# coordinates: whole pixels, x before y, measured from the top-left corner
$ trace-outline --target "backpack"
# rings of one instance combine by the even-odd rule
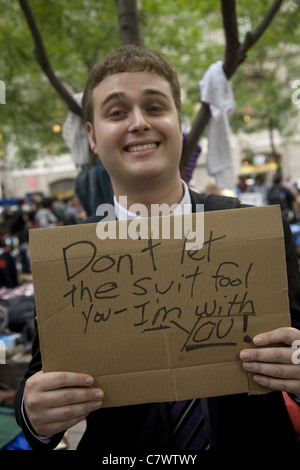
[[[286,194],[283,188],[282,189],[279,185],[275,185],[269,190],[268,197],[268,201],[270,205],[275,205],[279,204],[284,209],[287,203],[286,196]]]
[[[281,208],[282,214],[286,220],[290,223],[294,220],[294,213],[290,206],[288,197],[286,189],[278,185],[274,185],[269,191],[268,196],[268,202],[270,205],[274,205],[278,204]]]

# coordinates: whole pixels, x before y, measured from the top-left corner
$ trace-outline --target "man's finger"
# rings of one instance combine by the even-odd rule
[[[291,364],[292,362],[291,358],[292,352],[290,348],[284,347],[274,347],[270,348],[260,348],[246,349],[240,352],[240,359],[247,362],[259,362],[272,363]]]
[[[279,364],[257,363],[249,362],[251,363],[243,362],[243,368],[248,371],[257,374],[281,379],[285,379],[300,380],[300,368],[296,367],[292,364]]]
[[[259,384],[263,386],[272,390],[284,391],[288,393],[293,393],[291,394],[299,395],[300,392],[299,387],[299,380],[295,380],[289,379],[291,380],[276,378],[257,374],[253,376],[253,380]]]
[[[39,381],[40,390],[43,391],[57,389],[61,388],[78,387],[89,387],[93,385],[94,381],[93,377],[87,374],[78,373],[72,372],[43,372],[41,371],[31,377],[31,382]]]
[[[258,335],[253,338],[253,343],[257,346],[264,346],[270,344],[283,343],[291,347],[295,340],[300,340],[300,333],[297,329],[289,327],[283,327],[267,332]]]
[[[44,403],[49,407],[56,407],[67,406],[71,405],[76,404],[101,401],[103,400],[104,394],[102,390],[94,388],[78,387],[66,387],[68,388],[48,391],[44,391],[43,397]]]

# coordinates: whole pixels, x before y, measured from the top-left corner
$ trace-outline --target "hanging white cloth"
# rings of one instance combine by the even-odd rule
[[[69,147],[73,161],[76,166],[80,166],[89,164],[90,160],[89,142],[84,120],[82,117],[73,112],[69,111],[67,118],[63,126],[62,131],[62,135],[67,146]],[[83,93],[76,93],[73,97],[77,103],[81,107],[82,105],[82,99]]]
[[[201,94],[201,101],[207,103],[210,107],[211,117],[207,126],[206,131],[208,140],[207,167],[208,173],[216,178],[216,185],[221,188],[232,189],[234,185],[234,180],[232,158],[230,140],[230,131],[228,117],[235,109],[235,103],[231,87],[224,72],[222,60],[211,65],[204,75],[203,79],[199,82]]]

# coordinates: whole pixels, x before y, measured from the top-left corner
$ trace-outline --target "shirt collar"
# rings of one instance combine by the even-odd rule
[[[181,180],[183,185],[184,193],[182,199],[176,207],[171,213],[173,215],[179,215],[193,212],[192,209],[191,199],[188,187],[185,181]],[[129,211],[122,206],[117,200],[114,195],[114,204],[117,220],[126,220],[133,219],[139,217],[134,213]]]

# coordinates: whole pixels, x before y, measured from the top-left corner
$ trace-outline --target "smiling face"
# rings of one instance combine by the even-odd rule
[[[153,72],[142,71],[138,72],[124,72],[106,76],[96,87],[93,91],[93,123],[88,122],[87,127],[91,148],[99,156],[110,176],[116,195],[127,195],[133,187],[147,190],[153,186],[158,187],[172,184],[177,185],[180,180],[179,165],[182,147],[182,137],[178,114],[169,83],[165,78]]]

